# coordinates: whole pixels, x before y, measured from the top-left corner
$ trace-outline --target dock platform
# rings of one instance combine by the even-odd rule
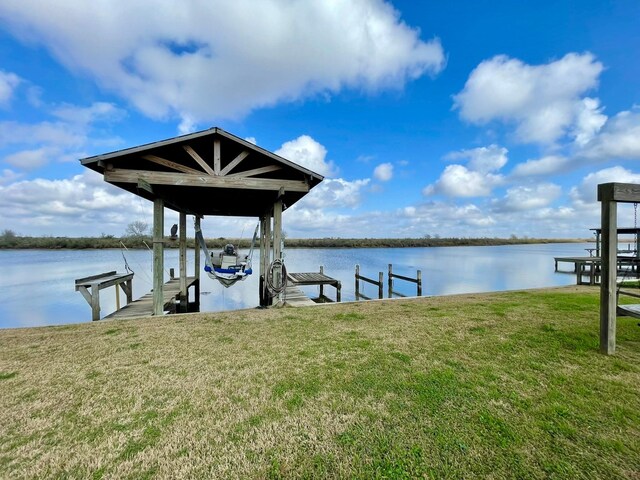
[[[106,319],[119,319],[140,317],[144,317],[153,315],[153,291],[128,304],[122,308],[104,317]],[[173,312],[175,311],[176,300],[179,300],[180,292],[180,279],[171,279],[163,286],[163,297],[164,311]],[[195,277],[187,277],[187,290],[199,280]]]
[[[320,286],[320,298],[326,301],[333,301],[324,295],[324,289],[323,287],[327,285],[336,288],[336,302],[341,302],[341,282],[334,278],[325,275],[321,266],[320,268],[320,272],[294,273],[288,273],[287,276],[289,283],[292,287],[303,286],[311,286],[316,285]],[[299,288],[298,291],[304,295]]]
[[[592,256],[588,257],[587,256],[581,257],[554,257],[555,265],[555,271],[562,273],[575,273],[577,276],[577,285],[595,285],[599,283],[602,261],[601,257]],[[630,276],[637,279],[640,274],[639,268],[639,259],[635,257],[623,256],[618,256],[617,267],[617,275],[623,277]],[[573,264],[573,269],[570,271],[559,269],[559,263],[568,263]],[[589,280],[584,280],[585,275]]]

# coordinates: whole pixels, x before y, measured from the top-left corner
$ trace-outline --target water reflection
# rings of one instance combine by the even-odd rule
[[[423,295],[439,295],[567,285],[575,282],[574,276],[554,272],[553,256],[582,256],[588,244],[548,244],[487,247],[456,247],[381,249],[290,249],[285,251],[285,263],[290,272],[316,272],[322,264],[327,274],[342,281],[342,297],[344,301],[355,300],[354,266],[359,263],[362,275],[376,279],[380,271],[384,272],[386,298],[388,264],[392,262],[394,273],[414,278],[417,269],[422,270]],[[75,292],[74,279],[112,270],[124,272],[124,262],[121,250],[21,250],[17,251],[0,251],[0,263],[3,268],[0,284],[3,300],[0,304],[0,328],[61,324],[89,321],[91,309],[79,292]],[[258,306],[258,275],[253,275],[227,289],[203,273],[201,287],[201,310],[206,311],[232,310]],[[125,252],[128,263],[135,272],[133,283],[133,298],[138,298],[152,289],[152,253],[146,249]],[[116,300],[114,287],[100,291],[103,316],[115,310]],[[177,249],[165,252],[165,281],[169,278],[168,269],[179,265]],[[395,280],[394,290],[408,296],[416,295],[416,284]],[[362,284],[360,293],[377,298],[377,286]],[[193,252],[188,253],[188,272],[193,273]],[[305,287],[305,291],[312,296],[318,296],[318,287]],[[325,295],[335,299],[335,289],[325,286]],[[259,265],[259,254],[254,254],[254,265]]]

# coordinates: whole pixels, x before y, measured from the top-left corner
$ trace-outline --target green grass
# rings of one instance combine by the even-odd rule
[[[598,353],[598,291],[574,287],[559,290],[412,299],[275,310],[193,315],[33,329],[0,331],[0,478],[568,478],[640,478],[640,330],[637,319],[619,318],[617,355],[608,358]]]

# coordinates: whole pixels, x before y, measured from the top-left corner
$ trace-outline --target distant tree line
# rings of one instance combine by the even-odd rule
[[[512,236],[508,238],[462,238],[458,237],[418,238],[339,238],[295,239],[287,238],[285,242],[285,248],[392,248],[415,247],[472,246],[510,245],[519,244],[564,243],[590,241],[583,239],[547,239],[519,238]],[[118,248],[141,249],[152,248],[152,237],[145,232],[138,231],[136,235],[130,234],[119,238],[112,235],[103,234],[99,237],[67,237],[45,236],[39,237],[21,236],[10,230],[4,230],[0,237],[0,249],[99,249]],[[231,243],[242,249],[249,249],[251,242],[251,238],[235,238],[220,237],[205,239],[208,249],[222,249],[227,243]],[[166,236],[165,248],[177,248],[179,243],[171,240]],[[196,241],[192,238],[187,238],[187,248],[194,248]]]

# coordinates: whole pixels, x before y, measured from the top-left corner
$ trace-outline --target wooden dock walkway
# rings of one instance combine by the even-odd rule
[[[122,308],[104,317],[106,319],[119,319],[141,317],[151,316],[153,313],[153,291],[128,304]],[[165,312],[174,312],[176,308],[176,300],[179,300],[180,292],[180,278],[168,280],[163,287],[163,300]],[[187,277],[187,290],[198,281],[196,277]]]
[[[299,287],[294,284],[288,283],[285,290],[285,305],[299,307],[316,305],[316,303],[307,296]]]

